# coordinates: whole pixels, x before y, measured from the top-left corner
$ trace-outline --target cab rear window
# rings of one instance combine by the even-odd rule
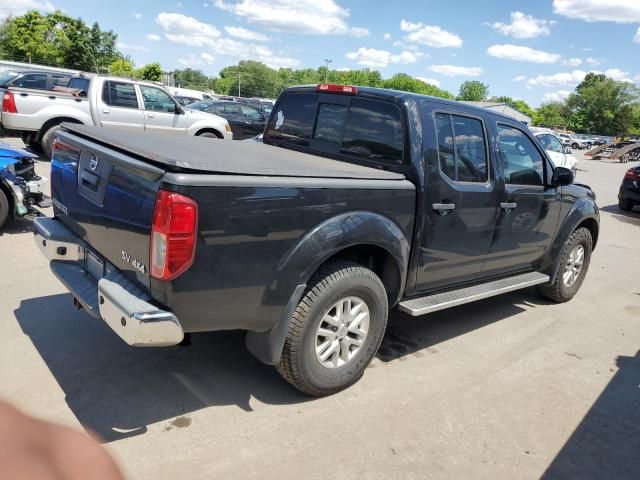
[[[285,95],[280,101],[269,122],[265,139],[277,143],[285,143],[328,154],[383,164],[400,164],[403,160],[404,131],[400,108],[393,103],[364,98],[300,93],[291,93]]]

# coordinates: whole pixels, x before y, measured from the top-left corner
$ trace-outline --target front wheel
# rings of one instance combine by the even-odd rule
[[[196,135],[199,137],[211,138],[216,139],[220,139],[220,137],[216,134],[212,132],[203,132]]]
[[[538,285],[537,290],[542,296],[557,303],[567,302],[573,298],[579,289],[586,275],[590,263],[590,259],[592,251],[592,237],[590,231],[586,228],[579,228],[567,239],[561,251],[559,260],[557,264],[555,278],[552,284]]]
[[[577,143],[573,143],[571,146],[571,148],[575,150],[579,149],[579,145]]]
[[[9,217],[10,210],[10,205],[9,201],[7,197],[2,189],[0,189],[0,229],[3,227]]]
[[[359,379],[379,348],[386,327],[388,312],[387,294],[381,281],[374,272],[353,262],[337,262],[326,265],[310,280],[308,287],[292,317],[282,354],[276,368],[285,379],[299,390],[309,395],[320,396],[332,394],[350,386]]]

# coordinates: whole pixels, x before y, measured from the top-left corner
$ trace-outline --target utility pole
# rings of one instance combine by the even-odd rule
[[[241,95],[241,72],[238,72],[238,97],[242,96]]]
[[[324,61],[326,64],[325,79],[325,83],[329,82],[328,81],[329,64],[332,63],[332,59],[324,59]]]

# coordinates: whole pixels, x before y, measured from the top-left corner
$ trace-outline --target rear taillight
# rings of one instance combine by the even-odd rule
[[[159,190],[156,200],[151,233],[150,254],[151,276],[157,279],[166,281],[174,279],[183,273],[192,265],[195,254],[197,229],[198,205],[193,199],[177,193],[164,190]]]
[[[336,84],[319,84],[316,89],[318,92],[337,93],[348,94],[353,95],[357,94],[357,88],[353,86]]]
[[[14,94],[11,92],[5,92],[3,96],[2,105],[2,112],[7,113],[18,113],[16,108]]]
[[[638,170],[632,168],[626,171],[625,176],[626,179],[636,180],[640,180],[640,171],[636,171]]]

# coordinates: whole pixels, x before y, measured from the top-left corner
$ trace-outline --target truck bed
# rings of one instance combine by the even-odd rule
[[[176,172],[198,172],[243,175],[289,177],[342,178],[347,179],[402,180],[406,178],[401,174],[340,161],[268,145],[254,141],[233,142],[219,141],[214,139],[188,136],[180,137],[148,132],[144,134],[76,124],[63,124],[64,129],[83,138],[156,165],[164,170]]]

